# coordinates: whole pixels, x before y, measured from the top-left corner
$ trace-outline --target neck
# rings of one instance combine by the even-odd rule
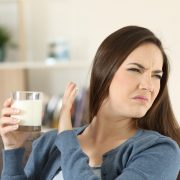
[[[131,137],[134,136],[137,130],[136,125],[135,127],[135,122],[133,119],[123,118],[118,118],[118,119],[111,117],[106,117],[99,114],[92,120],[92,121],[87,130],[88,133],[95,141],[100,142],[104,141],[106,138],[106,141],[111,140],[126,140]]]

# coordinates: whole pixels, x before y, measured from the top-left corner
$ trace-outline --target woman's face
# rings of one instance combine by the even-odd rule
[[[109,110],[115,115],[120,116],[131,118],[138,118],[143,117],[150,108],[157,96],[159,92],[160,88],[160,80],[162,77],[163,58],[160,49],[155,45],[151,43],[145,43],[136,48],[133,52],[129,54],[129,55],[123,63],[119,68],[115,74],[110,85],[109,91],[109,95],[107,99],[108,105]]]

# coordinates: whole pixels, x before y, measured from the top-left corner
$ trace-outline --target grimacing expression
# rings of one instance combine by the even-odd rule
[[[163,74],[162,70],[163,64],[163,57],[161,51],[155,44],[151,43],[144,43],[136,48],[134,51],[132,51],[119,68],[115,74],[110,85],[109,90],[109,95],[107,99],[106,103],[108,103],[110,109],[115,115],[124,117],[133,118],[138,118],[143,117],[150,108],[157,96],[159,92],[160,88],[160,81]]]

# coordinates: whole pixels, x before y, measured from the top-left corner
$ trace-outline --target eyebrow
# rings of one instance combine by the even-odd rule
[[[146,68],[142,65],[138,63],[130,63],[127,65],[135,65],[144,70],[146,70]],[[161,70],[156,70],[152,72],[156,73],[163,73],[163,71]]]

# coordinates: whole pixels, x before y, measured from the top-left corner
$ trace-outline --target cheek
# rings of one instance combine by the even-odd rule
[[[110,97],[114,100],[116,101],[120,99],[122,100],[120,101],[122,101],[127,98],[129,92],[131,92],[133,83],[131,79],[126,76],[120,75],[122,76],[115,76],[112,81],[110,86],[109,93]]]
[[[132,78],[131,78],[124,74],[125,75],[120,75],[116,74],[118,75],[114,77],[111,84],[113,88],[120,89],[121,90],[130,88],[130,87],[132,83]]]

